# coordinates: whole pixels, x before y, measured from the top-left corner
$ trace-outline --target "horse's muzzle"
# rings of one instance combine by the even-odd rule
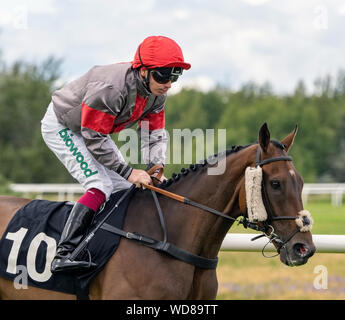
[[[300,242],[298,242],[293,244],[284,246],[285,247],[281,248],[280,255],[280,261],[289,266],[297,266],[305,264],[311,256],[315,253],[316,249],[314,245],[312,244],[308,244]]]

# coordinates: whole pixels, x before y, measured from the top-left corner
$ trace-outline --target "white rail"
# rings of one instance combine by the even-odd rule
[[[261,251],[268,241],[267,238],[261,238],[254,241],[251,241],[252,238],[256,236],[256,234],[234,234],[228,233],[225,238],[220,249],[226,251],[242,251],[246,252],[255,251]],[[318,253],[345,253],[345,235],[319,235],[317,234],[312,236],[315,245]],[[273,245],[269,244],[264,251],[276,251]]]
[[[341,206],[342,204],[343,195],[345,194],[345,183],[335,183],[331,184],[327,183],[318,183],[316,184],[305,184],[302,193],[303,203],[306,204],[308,200],[308,196],[314,194],[314,195],[321,194],[329,194],[331,195],[331,199],[332,205],[337,206]]]
[[[58,194],[58,201],[68,200],[72,200],[76,194],[81,194],[85,191],[81,185],[77,184],[11,184],[12,191],[24,193],[25,196],[28,196],[31,192],[37,194],[36,198],[42,198],[44,193],[45,194],[49,193],[54,194]],[[306,204],[308,200],[309,195],[322,194],[326,194],[331,195],[331,201],[334,206],[341,206],[342,204],[343,195],[345,194],[345,183],[337,183],[333,184],[321,183],[316,184],[305,184],[303,189],[302,196],[304,204]]]
[[[66,200],[73,201],[75,194],[81,194],[85,192],[84,188],[78,184],[11,184],[10,187],[14,192],[18,192],[23,193],[25,197],[30,197],[30,194],[36,194],[36,198],[41,199],[43,196],[43,194],[58,194],[58,201],[62,201]]]

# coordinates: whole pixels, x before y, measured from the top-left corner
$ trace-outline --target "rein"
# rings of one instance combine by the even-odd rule
[[[144,187],[168,197],[175,200],[180,202],[203,210],[209,212],[213,214],[232,221],[238,220],[234,218],[226,215],[221,212],[206,206],[193,201],[187,198],[168,191],[162,189],[151,185],[143,184]]]

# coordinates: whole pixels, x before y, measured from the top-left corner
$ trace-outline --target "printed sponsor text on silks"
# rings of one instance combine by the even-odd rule
[[[80,163],[80,167],[83,171],[86,178],[98,173],[98,171],[92,171],[92,170],[88,168],[88,163],[84,161],[84,157],[75,145],[71,137],[73,134],[70,135],[66,132],[71,129],[67,128],[66,128],[59,131],[59,134],[65,143],[66,146],[69,147],[70,152],[76,157],[76,162]]]

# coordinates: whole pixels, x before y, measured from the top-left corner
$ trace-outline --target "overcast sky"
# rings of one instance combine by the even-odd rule
[[[338,70],[345,69],[345,0],[316,1],[312,0],[291,0],[287,1],[267,0],[116,0],[0,0],[0,47],[4,60],[10,63],[17,59],[24,59],[31,62],[40,62],[50,55],[65,59],[62,66],[62,81],[69,81],[87,72],[92,66],[132,60],[138,44],[148,35],[164,35],[172,38],[180,44],[186,61],[192,63],[192,68],[185,72],[181,80],[175,84],[176,89],[182,85],[198,85],[204,89],[208,89],[218,83],[236,89],[244,83],[252,80],[260,84],[269,81],[276,93],[291,92],[299,79],[303,79],[311,91],[316,77],[328,74],[335,76]]]

